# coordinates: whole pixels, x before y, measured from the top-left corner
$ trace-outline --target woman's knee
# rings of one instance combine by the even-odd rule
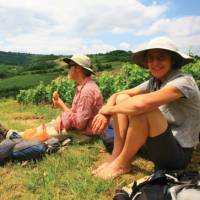
[[[147,121],[148,117],[147,114],[149,113],[142,113],[144,114],[134,115],[130,115],[132,114],[128,115],[129,122],[140,123],[148,122]]]
[[[125,100],[126,100],[131,97],[127,94],[119,94],[116,98],[116,104],[118,104],[124,101]]]
[[[155,109],[155,110],[148,112],[135,116],[129,116],[129,121],[133,121],[133,123],[139,124],[143,124],[144,127],[145,123],[148,127],[149,133],[148,133],[150,137],[154,137],[159,135],[163,133],[164,133],[168,126],[168,122],[167,121],[160,110],[159,109]]]

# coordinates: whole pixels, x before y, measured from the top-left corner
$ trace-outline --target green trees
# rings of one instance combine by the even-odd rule
[[[26,104],[31,103],[35,104],[44,103],[50,103],[51,101],[52,95],[54,91],[58,91],[61,97],[65,102],[70,103],[71,103],[75,92],[75,86],[73,82],[66,79],[67,78],[63,78],[61,79],[57,79],[51,82],[49,85],[45,86],[43,82],[40,82],[40,84],[34,88],[33,88],[26,90],[21,90],[17,97],[16,97],[19,103],[24,103]]]
[[[200,58],[196,56],[195,58],[194,56],[194,62],[187,65],[183,67],[182,71],[189,74],[193,74],[192,75],[196,81],[199,88],[200,88]]]
[[[138,66],[130,64],[129,65],[128,63],[123,65],[119,73],[113,74],[113,72],[107,72],[105,71],[101,73],[98,77],[94,77],[95,80],[99,86],[102,92],[104,99],[105,100],[115,92],[132,87],[133,87],[144,81],[148,79],[149,76],[147,71],[138,67]],[[70,81],[65,78],[60,78],[56,80],[51,82],[50,84],[46,86],[41,82],[36,88],[32,89],[25,90],[21,90],[17,97],[18,102],[23,103],[32,103],[36,104],[43,103],[50,103],[53,91],[58,91],[61,97],[65,102],[70,103],[71,103],[75,92],[75,85]]]
[[[113,71],[104,71],[98,74],[98,76],[94,77],[95,80],[99,86],[102,92],[104,99],[105,100],[115,92],[134,87],[148,79],[150,75],[149,74],[148,70],[140,68],[136,65],[128,63],[124,63],[119,72]],[[36,104],[43,103],[50,103],[53,91],[58,91],[62,99],[67,103],[71,103],[73,97],[75,92],[75,85],[70,81],[65,78],[61,78],[61,77],[51,82],[47,87],[41,82],[35,89],[21,90],[17,96],[17,100],[22,103],[32,103]],[[194,63],[189,64],[182,68],[183,72],[187,73],[192,74],[197,82],[197,83],[200,88],[200,60],[196,57]]]
[[[63,100],[69,103],[71,102],[75,91],[75,85],[64,77],[53,81],[49,85],[49,82],[59,75],[65,75],[65,66],[60,64],[58,61],[61,56],[51,55],[43,55],[29,54],[6,52],[0,52],[0,96],[4,97],[11,96],[15,96],[21,88],[20,92],[17,96],[18,101],[22,103],[32,103],[36,104],[41,103],[51,102],[51,98],[53,91],[57,90],[60,94]],[[148,71],[130,63],[132,55],[132,52],[128,51],[117,50],[106,53],[102,53],[89,55],[92,61],[92,63],[97,74],[94,78],[101,90],[105,100],[113,93],[121,90],[131,88],[143,82],[149,78],[149,74]],[[193,75],[199,87],[200,87],[200,58],[197,56],[193,56],[194,62],[183,67],[182,71]],[[34,85],[38,85],[35,88]],[[31,88],[27,90],[26,88]]]
[[[117,66],[119,66],[123,63],[129,62],[130,64],[132,53],[130,51],[116,50],[104,54],[102,53],[97,54],[93,55],[88,55],[91,57],[92,61],[95,71],[100,72],[106,70],[111,70]]]

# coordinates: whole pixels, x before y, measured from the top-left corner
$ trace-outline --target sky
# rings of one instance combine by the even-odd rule
[[[0,0],[0,51],[24,52],[28,53],[45,54],[70,55],[76,53],[92,54],[99,53],[103,53],[118,49],[134,51],[140,49],[152,39],[156,37],[163,36],[168,37],[173,40],[180,50],[186,53],[192,52],[194,54],[200,55],[200,1],[194,0],[159,0],[155,1],[147,0]]]

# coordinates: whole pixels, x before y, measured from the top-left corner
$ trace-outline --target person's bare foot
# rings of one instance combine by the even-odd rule
[[[130,172],[132,167],[130,166],[132,165],[119,165],[114,161],[108,165],[101,170],[96,174],[96,176],[101,178],[105,180],[112,179],[113,179],[121,175],[126,174]]]
[[[93,170],[91,174],[94,176],[95,176],[102,170],[106,167],[112,162],[116,159],[116,156],[111,155],[108,159],[109,160],[107,160],[96,168],[97,169]]]
[[[94,176],[98,174],[99,172],[109,165],[110,162],[108,161],[106,162],[105,162],[100,165],[94,170],[93,170],[91,174]]]

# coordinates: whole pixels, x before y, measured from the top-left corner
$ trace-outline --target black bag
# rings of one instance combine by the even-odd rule
[[[58,138],[53,137],[51,138],[46,141],[45,140],[46,149],[46,153],[50,154],[55,153],[61,148],[61,145]]]
[[[132,198],[130,199],[143,200],[171,200],[171,198],[168,192],[169,185],[167,181],[167,177],[166,177],[164,172],[162,171],[158,171],[152,175],[150,179],[138,185],[137,184],[135,181],[134,184],[132,188],[132,192],[130,196]]]
[[[114,200],[131,200],[131,198],[130,198],[128,193],[126,191],[122,190],[117,190],[115,191],[115,195],[113,199]]]
[[[192,188],[196,189],[199,188],[200,190],[200,186],[198,186],[198,181],[200,181],[200,176],[197,172],[181,171],[173,171],[167,172],[163,170],[158,170],[146,181],[138,185],[135,182],[132,188],[132,192],[130,196],[131,199],[138,200],[172,200],[172,196],[174,197],[173,199],[176,199],[177,194],[181,192],[182,189]],[[173,194],[171,191],[172,186],[178,189],[174,190],[173,189]]]
[[[175,200],[179,194],[183,191],[184,192],[188,189],[195,189],[200,195],[200,176],[198,172],[184,171],[183,170],[177,171],[173,171],[167,172],[163,170],[159,170],[157,171],[151,175],[149,179],[137,185],[137,182],[134,182],[130,196],[127,196],[127,193],[124,191],[117,190],[116,195],[114,196],[113,200],[133,200],[131,199],[138,200]]]

